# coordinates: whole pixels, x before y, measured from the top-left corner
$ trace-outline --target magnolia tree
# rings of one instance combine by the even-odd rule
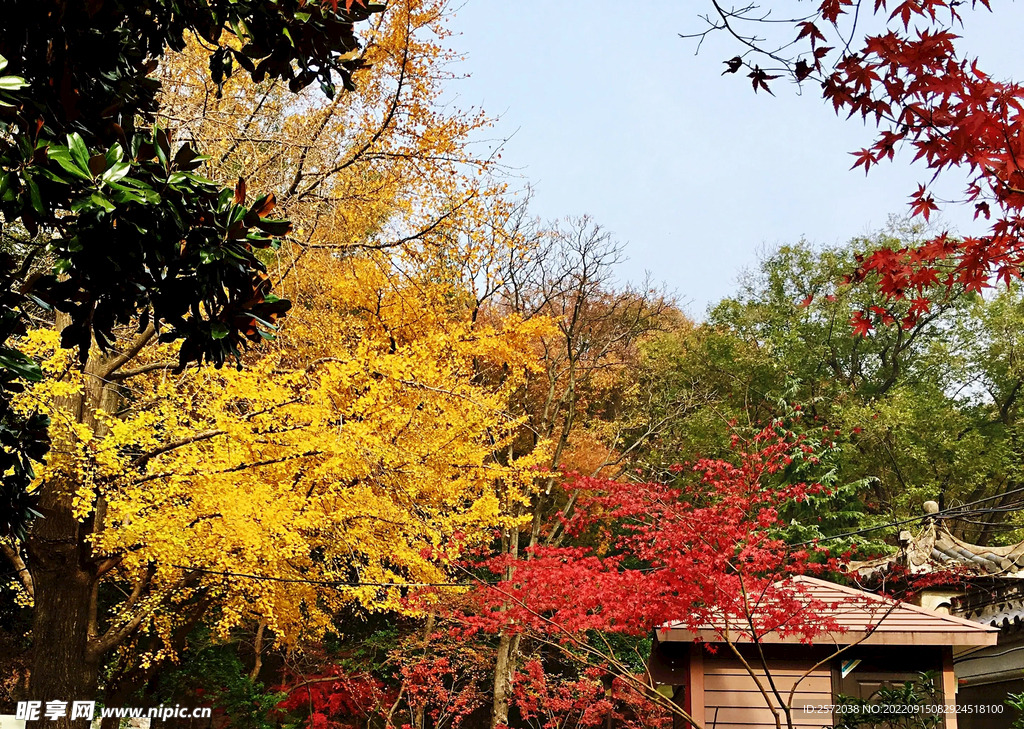
[[[708,27],[690,37],[703,38],[712,33],[728,33],[738,44],[740,53],[726,62],[726,73],[745,73],[755,89],[769,91],[781,78],[818,86],[837,113],[874,122],[878,130],[873,144],[855,153],[854,168],[871,169],[905,147],[926,165],[932,176],[909,196],[912,213],[927,218],[946,202],[973,204],[976,217],[989,221],[987,233],[959,238],[944,232],[915,247],[881,250],[864,257],[849,278],[854,281],[876,276],[882,291],[893,300],[909,299],[913,304],[903,323],[909,326],[932,306],[927,289],[937,283],[976,291],[986,287],[993,276],[1006,281],[1021,277],[1024,260],[1024,137],[1021,133],[1024,89],[1017,83],[992,79],[980,62],[961,51],[956,30],[969,10],[991,10],[988,0],[962,2],[947,0],[819,0],[806,6],[780,2],[727,6],[711,0],[712,11],[703,17]],[[941,178],[955,168],[968,176],[961,199],[943,201],[935,190]],[[854,313],[852,323],[857,333],[866,334],[878,323],[890,324],[891,312],[881,306]]]

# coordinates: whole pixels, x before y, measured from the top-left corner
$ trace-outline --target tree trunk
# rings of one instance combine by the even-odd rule
[[[492,698],[492,707],[490,729],[496,729],[500,726],[507,725],[512,684],[512,678],[515,668],[515,650],[518,646],[518,636],[512,636],[504,629],[500,635],[494,672]],[[514,559],[518,556],[519,546],[519,536],[518,529],[509,529],[505,552]],[[511,580],[513,567],[508,567],[505,576],[506,581]]]
[[[35,594],[32,636],[34,657],[29,692],[31,699],[42,702],[53,701],[68,702],[67,717],[53,721],[29,722],[28,727],[63,729],[87,726],[87,722],[79,720],[72,723],[69,717],[73,701],[91,701],[96,700],[99,662],[88,650],[95,569],[87,560],[79,534],[81,525],[72,515],[71,500],[76,484],[65,482],[61,484],[47,484],[41,495],[41,510],[45,517],[34,524],[28,544],[28,549]]]
[[[515,670],[514,661],[513,644],[518,642],[504,630],[500,636],[494,673],[492,714],[490,728],[496,729],[500,726],[507,726],[510,700],[512,691],[512,676]]]
[[[89,646],[95,626],[97,568],[87,538],[102,516],[91,515],[82,523],[73,514],[74,497],[80,485],[72,466],[40,485],[40,512],[44,515],[32,525],[27,544],[30,571],[35,593],[33,617],[33,664],[29,688],[30,700],[41,701],[44,710],[47,701],[67,702],[67,716],[53,720],[44,719],[26,724],[28,728],[71,729],[89,726],[85,720],[70,721],[73,701],[96,701],[101,656]],[[98,436],[104,429],[95,417],[98,410],[114,411],[119,394],[102,376],[108,359],[95,353],[87,361],[83,392],[63,398],[57,402],[59,417],[90,426]],[[59,466],[63,453],[74,453],[75,442],[55,439],[51,459]],[[61,328],[64,315],[58,315],[57,327]]]
[[[496,729],[500,726],[506,726],[508,722],[509,707],[512,697],[513,677],[516,670],[517,657],[521,638],[520,634],[511,635],[504,629],[500,635],[496,658],[494,673],[492,707],[490,729]],[[517,529],[511,529],[509,533],[507,552],[513,559],[518,558],[519,548],[519,534]],[[505,581],[511,581],[513,568],[509,567],[505,576]],[[531,547],[536,541],[531,538]]]

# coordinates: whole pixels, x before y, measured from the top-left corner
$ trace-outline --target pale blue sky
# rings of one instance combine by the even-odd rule
[[[502,156],[535,186],[535,213],[545,218],[588,213],[627,244],[628,262],[621,267],[622,279],[640,280],[646,271],[675,290],[694,316],[701,316],[708,304],[732,292],[738,271],[756,261],[758,250],[804,237],[819,244],[836,243],[881,227],[891,213],[905,213],[907,197],[929,175],[906,154],[866,176],[849,170],[853,160],[848,153],[870,143],[871,130],[858,122],[838,119],[812,86],[801,98],[791,84],[776,84],[776,97],[754,93],[743,77],[721,76],[722,62],[737,51],[725,38],[709,40],[695,57],[694,44],[676,35],[701,27],[696,15],[707,10],[703,0],[637,0],[631,4],[606,0],[470,0],[457,11],[449,45],[468,56],[462,69],[472,77],[452,83],[461,105],[479,105],[500,116],[498,135],[513,135]],[[1024,3],[992,0],[996,13],[965,11],[964,50],[980,57],[982,67],[999,77],[1024,77],[1024,61],[1019,50],[1024,21]],[[945,219],[967,231],[973,209],[948,212]]]

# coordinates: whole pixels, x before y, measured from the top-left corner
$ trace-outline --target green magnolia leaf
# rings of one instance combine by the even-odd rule
[[[188,172],[183,172],[184,176],[190,180],[203,185],[216,186],[216,182],[210,179],[194,173]]]
[[[223,258],[223,253],[220,249],[212,248],[205,248],[199,251],[200,261],[205,264],[209,264],[214,262]]]
[[[287,235],[291,230],[291,221],[283,219],[274,219],[264,218],[255,223],[256,227],[272,236],[280,236]]]
[[[169,165],[170,155],[170,140],[167,133],[164,129],[157,127],[154,134],[154,140],[155,152],[158,159],[165,168]]]
[[[65,175],[63,176],[45,168],[36,168],[35,173],[46,179],[59,184],[68,185],[80,179],[77,174],[69,176]]]
[[[92,176],[89,171],[89,163],[90,155],[87,147],[82,137],[76,132],[71,134],[67,135],[68,142],[68,146],[72,158],[82,171],[92,179]]]
[[[113,203],[104,196],[98,193],[93,193],[88,198],[89,202],[103,208],[105,211],[110,212],[114,211],[116,207]]]
[[[42,370],[36,362],[23,353],[7,347],[0,346],[0,366],[13,372],[24,379],[32,381],[41,381],[43,378]]]
[[[77,178],[91,182],[94,179],[88,169],[87,159],[84,167],[79,166],[77,162],[72,156],[72,152],[70,148],[57,145],[53,145],[48,148],[47,153],[47,158],[56,162],[67,172]]]
[[[30,204],[35,211],[41,215],[45,213],[45,209],[43,205],[39,188],[26,169],[23,176],[29,192]]]
[[[4,76],[0,78],[0,90],[9,91],[20,89],[28,85],[24,78],[16,76]]]
[[[7,59],[0,55],[0,71],[2,71],[7,67],[8,63]]]
[[[211,337],[216,340],[224,339],[229,333],[228,327],[224,324],[219,322],[211,323]]]
[[[118,181],[127,175],[131,168],[130,164],[122,162],[117,162],[100,175],[100,180],[107,184]]]
[[[122,162],[124,155],[124,151],[120,144],[121,143],[116,143],[105,153],[105,157],[108,168],[113,166],[118,163]]]

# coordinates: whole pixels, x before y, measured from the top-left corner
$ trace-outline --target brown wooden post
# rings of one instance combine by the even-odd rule
[[[703,725],[706,720],[705,713],[704,680],[704,653],[703,645],[699,643],[691,643],[688,670],[688,678],[689,712],[692,717]]]
[[[945,723],[945,729],[957,729],[956,699],[957,683],[954,671],[953,650],[951,646],[945,646],[943,650],[942,685],[943,701],[946,707],[953,707],[953,711],[944,713]]]

